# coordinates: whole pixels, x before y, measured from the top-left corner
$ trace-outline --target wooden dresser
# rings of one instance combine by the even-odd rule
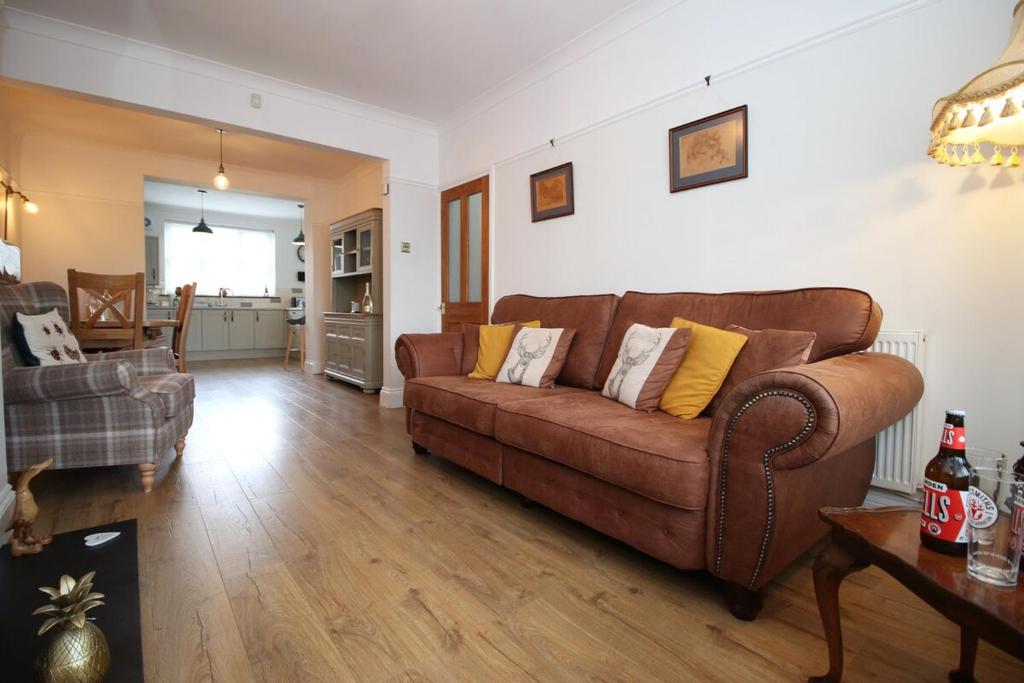
[[[382,387],[382,316],[345,313],[325,312],[326,345],[325,364],[324,372],[327,376],[353,383],[360,387],[368,394]]]
[[[327,377],[354,383],[368,393],[381,389],[383,380],[383,352],[381,268],[382,213],[381,209],[371,209],[338,221],[331,225],[331,310],[324,312],[326,342],[324,372]],[[350,313],[352,301],[361,305],[368,286],[373,299],[374,309],[372,314]]]

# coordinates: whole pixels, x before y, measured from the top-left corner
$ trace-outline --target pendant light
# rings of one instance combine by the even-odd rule
[[[293,239],[292,244],[299,245],[305,245],[305,239],[303,227],[304,227],[304,204],[299,204],[297,205],[300,210],[300,230],[297,236]]]
[[[192,230],[193,233],[206,234],[212,234],[212,229],[208,227],[205,222],[204,207],[204,201],[207,191],[202,189],[196,190],[200,194],[201,202],[201,218],[199,222]]]
[[[1008,45],[995,64],[975,77],[954,93],[938,100],[933,108],[930,145],[927,152],[939,163],[952,166],[968,166],[980,164],[987,158],[981,151],[981,144],[992,150],[989,164],[1013,167],[1022,165],[1017,148],[1024,147],[1024,44],[1024,0],[1013,8],[1013,19]]]
[[[230,185],[229,180],[225,173],[223,162],[223,136],[226,131],[223,129],[218,128],[217,131],[219,135],[220,161],[218,173],[213,179],[213,183],[216,188],[220,190],[228,190]]]

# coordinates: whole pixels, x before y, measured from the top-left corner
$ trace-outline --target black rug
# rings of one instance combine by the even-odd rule
[[[59,586],[59,576],[66,574],[76,579],[94,569],[93,591],[105,594],[104,605],[86,612],[105,634],[111,651],[111,665],[106,681],[110,683],[135,683],[143,681],[138,574],[136,520],[118,523],[56,535],[40,555],[11,558],[8,546],[0,549],[0,680],[20,683],[33,681],[34,662],[47,638],[35,635],[45,616],[32,616],[32,610],[50,601],[48,596],[38,590],[38,586]],[[105,531],[121,531],[121,536],[103,545],[89,548],[84,545],[85,535]]]

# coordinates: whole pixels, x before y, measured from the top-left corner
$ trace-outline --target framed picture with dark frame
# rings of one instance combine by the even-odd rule
[[[676,192],[747,177],[748,165],[747,104],[669,129],[670,191]]]
[[[536,222],[573,214],[574,210],[573,167],[572,161],[564,164],[530,175],[531,199],[531,216],[532,222]]]

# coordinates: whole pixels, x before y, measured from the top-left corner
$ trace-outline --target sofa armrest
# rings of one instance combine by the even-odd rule
[[[37,367],[19,367],[9,369],[3,373],[4,385],[4,400],[8,403],[29,403],[79,399],[130,393],[139,388],[136,371],[132,365],[122,361],[102,360],[75,364]]]
[[[763,373],[747,379],[728,393],[715,416],[707,448],[711,465],[707,523],[707,560],[710,571],[727,580],[756,590],[818,540],[827,530],[817,517],[817,509],[825,505],[848,506],[861,504],[867,491],[874,459],[874,436],[909,413],[923,395],[923,379],[913,364],[889,354],[859,353]]]
[[[396,340],[395,347],[396,362],[406,381],[419,377],[461,375],[463,337],[462,333],[433,333],[431,334],[403,334]]]
[[[177,372],[172,351],[167,348],[147,348],[145,349],[134,349],[102,353],[92,357],[96,360],[123,360],[132,364],[139,376],[146,376],[173,373]]]

